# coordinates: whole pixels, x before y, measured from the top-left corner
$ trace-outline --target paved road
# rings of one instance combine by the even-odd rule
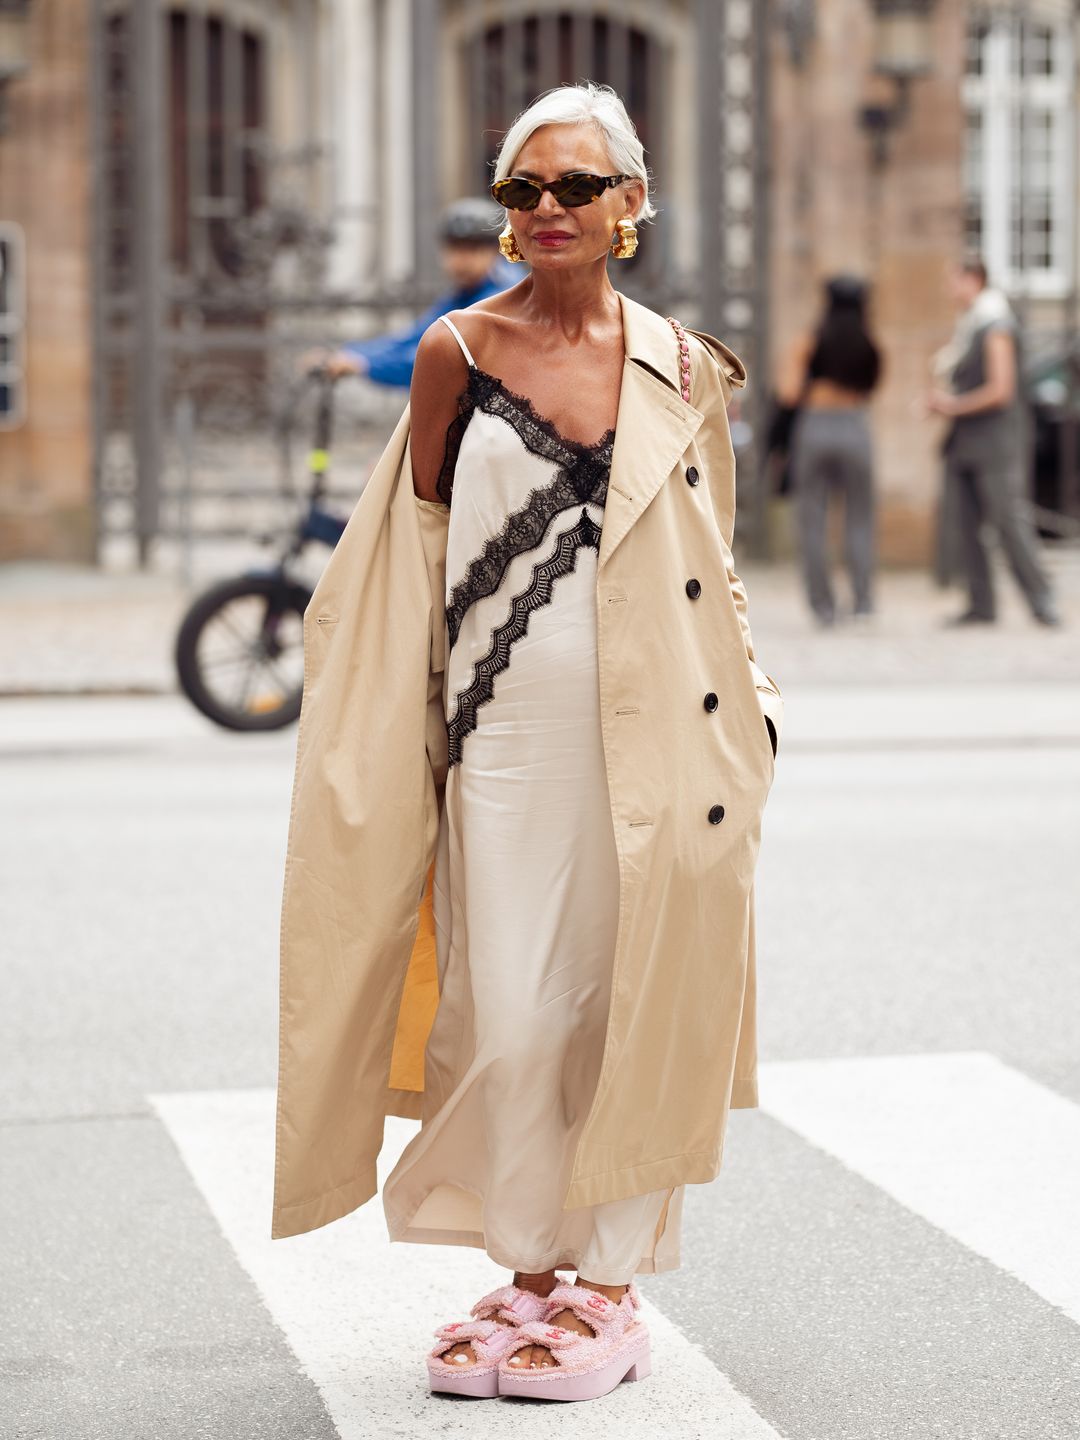
[[[883,570],[878,577],[876,622],[865,629],[845,622],[824,633],[812,625],[796,570],[790,565],[739,564],[750,596],[750,616],[757,649],[784,684],[901,684],[1080,680],[1080,554],[1075,550],[1044,547],[1043,558],[1054,578],[1066,625],[1054,630],[1035,624],[1010,577],[998,561],[999,622],[957,632],[941,624],[965,604],[957,588],[941,590],[920,570]],[[267,552],[251,544],[223,543],[196,550],[190,583],[180,583],[175,557],[163,555],[147,573],[26,562],[0,565],[0,697],[39,694],[174,693],[176,686],[173,646],[178,626],[193,597],[212,582],[268,563]],[[314,546],[303,558],[297,574],[314,586],[329,552]],[[838,604],[847,604],[845,583],[837,573]]]
[[[378,1201],[326,1230],[285,1242],[267,1240],[276,1041],[277,924],[294,736],[237,738],[212,731],[174,697],[5,701],[1,709],[3,1006],[0,1010],[0,1436],[158,1440],[557,1434],[809,1440],[1076,1440],[1080,1429],[1080,1058],[1080,885],[1080,683],[787,684],[788,717],[759,870],[762,1108],[734,1114],[721,1177],[687,1194],[681,1271],[643,1280],[658,1361],[652,1378],[591,1407],[431,1400],[421,1367],[431,1328],[462,1311],[501,1274],[478,1252],[387,1244]],[[413,1127],[390,1124],[382,1173]]]

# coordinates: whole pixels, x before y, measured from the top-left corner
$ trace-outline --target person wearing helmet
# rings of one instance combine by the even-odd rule
[[[426,329],[442,314],[465,307],[510,287],[521,276],[498,252],[498,234],[504,222],[503,209],[486,197],[468,197],[452,203],[443,213],[440,223],[441,263],[453,287],[404,330],[346,344],[327,358],[327,367],[336,375],[357,374],[383,385],[409,387],[417,346]]]

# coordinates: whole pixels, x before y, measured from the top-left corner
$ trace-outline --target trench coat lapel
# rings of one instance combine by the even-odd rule
[[[601,571],[618,545],[659,490],[703,421],[703,413],[682,398],[679,384],[678,343],[674,330],[664,318],[618,291],[622,310],[624,345],[623,371],[598,563]]]

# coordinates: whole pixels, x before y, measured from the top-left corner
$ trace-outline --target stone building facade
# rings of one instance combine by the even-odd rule
[[[1076,133],[1072,7],[1060,0],[1026,4],[936,5],[931,10],[931,70],[911,83],[908,112],[884,138],[884,156],[875,163],[875,141],[861,117],[866,108],[894,103],[892,83],[874,74],[873,17],[865,0],[818,0],[812,41],[795,57],[785,35],[774,35],[772,64],[771,209],[772,352],[817,318],[822,280],[836,271],[857,271],[872,281],[872,321],[886,356],[886,380],[873,404],[876,468],[881,504],[880,543],[885,561],[926,564],[932,552],[940,478],[938,452],[944,421],[919,421],[914,403],[930,381],[929,358],[949,338],[955,318],[944,284],[948,266],[965,247],[979,250],[1025,322],[1031,347],[1056,343],[1075,308],[1076,172],[1073,157]],[[1024,79],[1019,80],[1020,24],[1024,25]]]
[[[253,135],[284,155],[310,153],[301,192],[307,211],[333,222],[322,283],[335,295],[398,296],[399,309],[346,314],[341,329],[391,323],[432,293],[432,217],[457,195],[480,192],[497,135],[535,92],[587,74],[626,91],[657,179],[662,222],[643,233],[637,281],[672,301],[686,321],[734,337],[728,316],[695,313],[695,269],[710,252],[696,201],[721,158],[700,128],[702,0],[581,5],[518,0],[194,0],[159,6],[163,30],[161,141],[161,374],[158,388],[167,391],[173,346],[168,297],[217,264],[216,283],[229,281],[218,240],[231,219],[250,219],[266,196]],[[874,403],[883,559],[929,564],[938,491],[937,427],[914,419],[913,404],[927,382],[929,358],[951,331],[944,270],[966,242],[980,244],[1034,334],[1064,330],[1075,295],[1076,171],[1071,7],[1065,0],[931,5],[931,68],[911,84],[909,111],[878,147],[865,114],[893,104],[892,84],[874,73],[874,6],[870,0],[753,0],[768,19],[764,52],[766,111],[751,143],[765,153],[768,225],[755,260],[768,277],[767,345],[773,357],[816,317],[822,279],[839,269],[860,271],[872,281],[872,318],[887,355],[887,380]],[[110,396],[129,384],[131,354],[117,356],[115,335],[140,319],[138,287],[110,290],[114,275],[136,263],[139,237],[121,223],[108,165],[110,111],[93,87],[113,84],[101,39],[124,20],[124,0],[33,0],[28,12],[29,68],[7,86],[7,128],[0,138],[0,254],[6,233],[17,274],[0,288],[19,334],[6,356],[19,397],[0,418],[0,555],[92,559],[97,554]],[[191,96],[208,107],[203,149],[191,148]],[[1017,14],[1025,14],[1023,104],[1017,102]],[[193,55],[206,74],[192,81]],[[135,463],[121,444],[120,468]],[[751,0],[726,0],[734,13]]]
[[[29,555],[81,560],[92,556],[95,530],[92,495],[91,140],[88,128],[88,12],[83,0],[46,0],[28,23],[29,69],[8,87],[5,134],[0,135],[0,223],[13,241],[2,291],[13,331],[7,340],[9,373],[7,413],[0,418],[0,558]]]

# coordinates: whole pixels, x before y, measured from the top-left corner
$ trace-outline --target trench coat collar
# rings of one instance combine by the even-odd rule
[[[624,363],[598,563],[600,570],[668,477],[704,419],[703,412],[682,398],[679,382],[679,350],[675,332],[665,318],[620,292],[624,345]]]

